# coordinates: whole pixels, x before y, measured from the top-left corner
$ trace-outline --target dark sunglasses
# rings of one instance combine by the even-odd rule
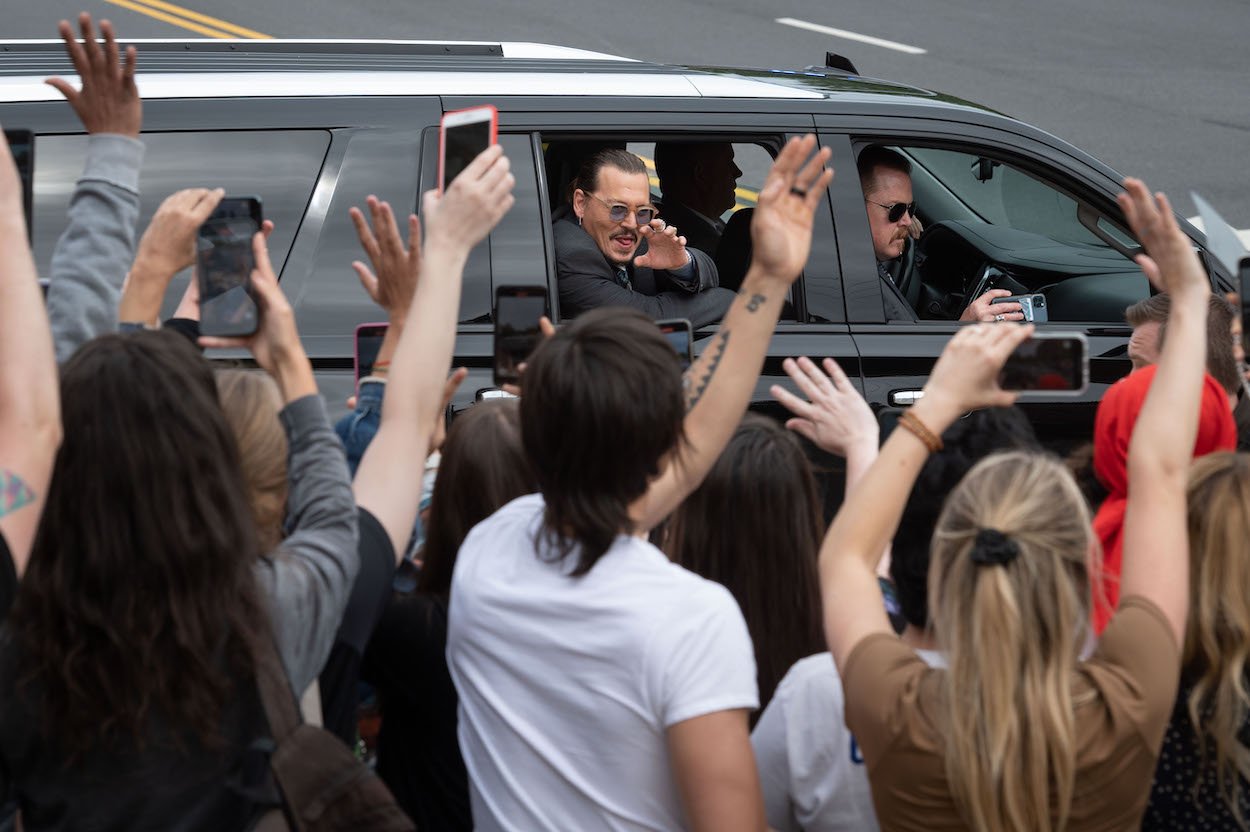
[[[865,201],[870,203],[888,209],[887,219],[891,222],[897,222],[906,214],[910,215],[914,220],[916,216],[916,202],[906,203],[899,202],[890,204],[884,204],[865,199]]]
[[[627,205],[617,203],[611,203],[595,194],[583,191],[608,207],[609,213],[609,219],[613,222],[623,222],[632,211]],[[657,215],[657,209],[647,206],[632,209],[639,225],[649,224]]]

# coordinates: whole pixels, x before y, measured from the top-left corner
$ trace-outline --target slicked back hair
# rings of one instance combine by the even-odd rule
[[[601,308],[587,313],[543,342],[530,358],[524,379],[525,393],[521,400],[521,427],[524,449],[546,503],[543,536],[557,559],[577,558],[570,574],[578,576],[588,573],[621,533],[633,533],[628,507],[643,495],[667,458],[683,448],[685,405],[679,358],[652,321],[639,311],[619,308]]]
[[[577,174],[576,187],[588,193],[594,193],[599,188],[599,173],[605,167],[613,167],[629,174],[647,175],[647,168],[638,156],[626,150],[615,148],[608,148],[597,152],[584,161]]]
[[[253,643],[268,628],[253,572],[259,551],[234,437],[221,409],[210,365],[184,337],[170,332],[146,332],[103,336],[84,345],[60,370],[64,440],[57,455],[44,512],[10,623],[21,652],[20,691],[46,719],[45,735],[59,740],[71,760],[105,738],[128,737],[141,745],[155,715],[178,736],[196,737],[208,747],[218,746],[222,711],[253,677]]]

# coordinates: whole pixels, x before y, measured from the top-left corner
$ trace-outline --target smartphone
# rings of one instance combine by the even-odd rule
[[[1240,258],[1238,265],[1238,274],[1240,293],[1242,324],[1242,334],[1243,342],[1250,341],[1248,337],[1250,322],[1250,256]]]
[[[991,305],[1002,303],[1020,303],[1025,322],[1033,322],[1037,323],[1048,322],[1048,314],[1045,295],[1038,293],[1023,295],[1014,295],[1006,297],[997,298],[991,301]]]
[[[223,199],[209,218],[199,229],[197,244],[197,272],[200,296],[200,330],[203,335],[239,337],[253,335],[259,326],[259,310],[251,287],[251,274],[254,268],[253,237],[260,229],[263,219],[260,200],[256,197],[228,197]]]
[[[34,135],[31,131],[22,129],[5,129],[4,136],[9,147],[17,169],[23,192],[23,209],[29,240],[33,240],[33,183],[34,161]]]
[[[680,359],[683,373],[693,364],[693,338],[691,321],[684,319],[669,319],[656,322],[661,332],[673,347]]]
[[[355,356],[354,360],[355,378],[355,384],[358,392],[361,379],[368,377],[372,374],[373,367],[388,329],[388,323],[365,323],[356,327],[355,334]]]
[[[487,105],[443,114],[440,125],[439,178],[440,193],[483,151],[497,142],[498,112],[494,106]]]
[[[494,314],[494,384],[499,387],[506,383],[516,384],[519,380],[518,365],[526,360],[541,339],[540,318],[549,315],[546,287],[526,286],[503,286],[497,287]]]
[[[1018,391],[1027,396],[1078,395],[1085,392],[1089,382],[1088,361],[1088,341],[1082,333],[1035,333],[1032,337],[1018,346],[1008,359],[1000,373],[998,383],[1003,390]]]

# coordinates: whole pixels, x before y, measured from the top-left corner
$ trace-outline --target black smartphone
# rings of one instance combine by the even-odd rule
[[[354,363],[356,388],[358,392],[361,379],[370,376],[389,326],[387,323],[368,323],[357,326],[355,333],[355,359]]]
[[[1088,387],[1088,341],[1082,333],[1036,333],[1013,351],[1000,373],[998,383],[1003,390],[1020,392],[1025,396],[1080,395]]]
[[[445,113],[440,122],[439,186],[440,193],[482,152],[497,141],[498,111],[494,106],[487,105]]]
[[[23,192],[23,206],[28,238],[33,241],[33,183],[34,161],[34,135],[30,130],[18,129],[4,129],[4,137],[9,147],[17,169]]]
[[[547,293],[545,287],[525,286],[502,286],[497,288],[494,315],[494,384],[498,386],[519,381],[518,365],[526,360],[541,339],[540,318],[549,315]]]
[[[1238,265],[1238,273],[1240,293],[1242,324],[1242,336],[1243,342],[1250,342],[1250,302],[1250,256],[1240,258]]]
[[[684,319],[669,319],[656,322],[661,332],[673,347],[680,359],[683,373],[693,364],[693,335],[691,321]]]
[[[223,199],[210,217],[199,229],[197,244],[197,270],[200,298],[200,328],[203,335],[239,337],[253,335],[259,326],[259,310],[251,286],[251,274],[254,268],[253,237],[260,230],[263,219],[260,200],[256,197],[228,197]]]

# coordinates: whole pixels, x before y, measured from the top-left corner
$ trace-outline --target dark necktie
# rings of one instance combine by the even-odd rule
[[[632,288],[626,268],[623,266],[617,266],[615,272],[616,282],[622,287],[628,289]]]

